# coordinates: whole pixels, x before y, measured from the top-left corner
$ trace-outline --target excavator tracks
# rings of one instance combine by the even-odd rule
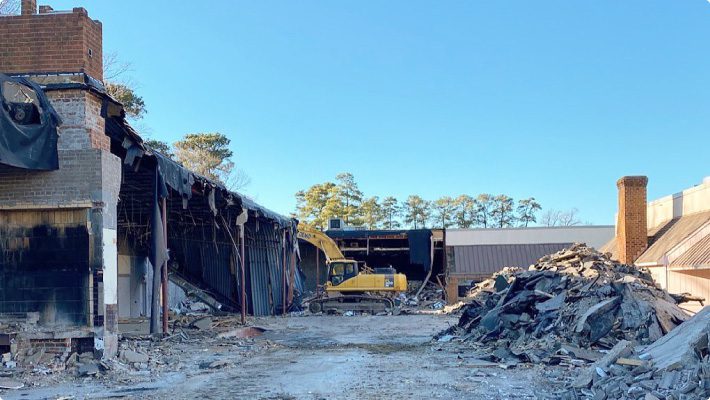
[[[389,298],[364,295],[343,295],[343,296],[314,299],[309,303],[309,310],[313,313],[317,313],[321,312],[328,313],[343,313],[348,311],[361,312],[366,312],[374,314],[394,309],[394,302]]]

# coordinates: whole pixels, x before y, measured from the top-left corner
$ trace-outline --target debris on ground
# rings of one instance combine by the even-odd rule
[[[119,350],[116,358],[110,359],[99,359],[93,351],[57,353],[40,347],[32,347],[21,353],[8,353],[0,354],[3,366],[0,370],[0,398],[4,391],[25,388],[51,387],[62,383],[91,380],[108,381],[136,384],[149,382],[159,376],[172,373],[188,373],[202,369],[224,369],[233,367],[240,359],[271,346],[268,342],[255,343],[255,338],[263,334],[264,328],[242,325],[237,316],[195,315],[171,315],[170,330],[167,335],[135,334],[123,334],[119,341]]]
[[[695,399],[706,399],[710,397],[710,308],[705,308],[693,317],[645,348],[632,354],[631,346],[625,346],[624,351],[617,354],[609,353],[608,360],[595,371],[588,370],[575,381],[574,386],[580,390],[591,387],[594,399],[664,399],[668,400]]]
[[[444,297],[444,289],[430,281],[427,281],[423,289],[422,287],[423,281],[408,281],[408,293],[401,293],[399,299],[404,307],[412,307],[420,309],[431,309],[438,310],[443,309],[446,304]]]
[[[425,284],[424,288],[421,288],[422,281],[408,281],[408,291],[405,293],[399,293],[397,300],[400,303],[401,313],[406,314],[433,313],[441,313],[448,314],[457,312],[464,304],[462,301],[452,305],[448,305],[445,298],[445,292],[442,287],[430,281]]]
[[[470,301],[464,308],[458,324],[442,333],[457,336],[460,341],[471,342],[490,352],[496,361],[526,362],[557,364],[574,364],[581,359],[597,358],[601,354],[595,349],[612,349],[623,340],[643,345],[652,343],[689,318],[672,296],[655,285],[649,272],[645,269],[620,264],[584,244],[576,244],[568,248],[542,258],[528,269],[506,268],[472,288]]]

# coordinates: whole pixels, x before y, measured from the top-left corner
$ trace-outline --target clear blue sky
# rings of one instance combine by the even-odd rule
[[[649,175],[649,198],[656,198],[698,184],[710,171],[710,4],[707,0],[483,1],[211,1],[203,3],[176,1],[60,1],[49,1],[57,10],[82,5],[103,22],[105,51],[114,51],[133,65],[132,75],[150,110],[142,124],[151,128],[153,137],[172,142],[188,132],[217,130],[231,137],[236,162],[253,178],[246,191],[264,205],[285,214],[293,210],[295,191],[332,178],[341,171],[352,171],[367,195],[406,197],[415,193],[431,200],[442,195],[505,193],[517,199],[534,195],[545,208],[578,208],[583,221],[613,224],[616,207],[616,179],[625,174]]]

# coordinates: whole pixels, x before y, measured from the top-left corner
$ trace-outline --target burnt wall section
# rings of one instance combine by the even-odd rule
[[[90,241],[88,227],[88,210],[84,209],[64,210],[0,211],[0,314],[23,314],[31,312],[39,313],[39,324],[45,326],[87,326],[90,322],[91,298],[89,284],[89,255]]]
[[[88,209],[88,252],[81,253],[87,272],[87,281],[82,283],[91,294],[88,299],[94,306],[90,309],[84,309],[83,323],[104,328],[97,343],[97,350],[110,357],[117,350],[117,283],[118,279],[117,250],[117,219],[116,210],[121,182],[121,159],[110,153],[110,140],[104,135],[105,121],[101,114],[102,98],[94,92],[72,89],[47,91],[47,96],[64,123],[58,130],[60,135],[58,145],[59,169],[55,171],[30,171],[0,165],[0,212],[23,211],[30,213],[40,213],[79,208]],[[42,283],[28,272],[16,271],[30,281],[35,280],[39,288]],[[46,256],[43,262],[51,267],[58,257]],[[8,268],[4,263],[0,268],[0,274]],[[61,288],[64,282],[57,280],[57,287]]]

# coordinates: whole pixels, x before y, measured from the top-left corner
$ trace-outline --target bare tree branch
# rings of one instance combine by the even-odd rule
[[[581,224],[578,214],[579,210],[577,208],[573,208],[567,211],[553,210],[549,210],[545,212],[542,216],[540,221],[542,225],[551,227],[554,226],[575,226]]]
[[[0,0],[0,15],[15,15],[19,14],[21,9],[21,5],[20,0]]]
[[[104,80],[109,81],[113,81],[127,73],[132,70],[132,66],[130,62],[125,62],[120,60],[116,52],[109,52],[104,54],[103,59],[104,76]],[[129,83],[128,81],[123,83]]]
[[[225,180],[225,186],[230,190],[239,191],[245,188],[250,185],[251,179],[247,173],[241,169],[237,168],[229,174]]]

